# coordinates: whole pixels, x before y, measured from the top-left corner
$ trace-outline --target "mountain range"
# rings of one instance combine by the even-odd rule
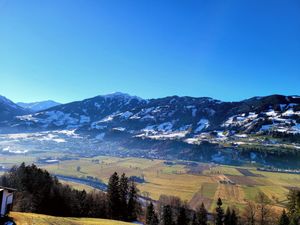
[[[61,104],[51,101],[32,103],[27,104],[23,103],[15,104],[2,96],[0,100],[0,119],[2,126],[13,127],[23,129],[74,129],[100,132],[113,129],[130,133],[136,136],[152,138],[169,138],[189,136],[196,136],[202,133],[214,131],[232,134],[241,133],[249,134],[253,133],[274,132],[281,132],[295,134],[300,132],[300,96],[292,96],[274,95],[262,97],[256,97],[238,102],[224,102],[210,98],[204,97],[199,98],[171,96],[163,98],[146,100],[138,97],[120,93],[114,93],[65,104]]]
[[[5,133],[28,132],[40,132],[58,130],[69,130],[95,140],[102,141],[108,140],[125,141],[127,145],[139,148],[152,141],[149,147],[153,146],[153,141],[161,143],[168,141],[185,145],[201,145],[205,143],[215,144],[225,147],[232,147],[255,148],[263,146],[266,148],[270,147],[272,152],[276,149],[286,149],[299,150],[300,120],[300,96],[273,95],[261,97],[254,97],[246,100],[235,102],[226,102],[206,97],[183,97],[175,96],[153,99],[143,99],[139,97],[117,92],[113,94],[102,95],[80,101],[63,104],[57,104],[52,107],[33,112],[33,108],[25,104],[25,109],[2,96],[0,100],[0,132]],[[160,145],[156,148],[164,148],[165,146]]]

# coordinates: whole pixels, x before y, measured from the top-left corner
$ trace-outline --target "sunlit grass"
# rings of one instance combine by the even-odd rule
[[[101,219],[87,218],[83,218],[61,217],[56,217],[45,215],[29,213],[27,213],[11,212],[10,215],[18,225],[37,225],[35,224],[42,225],[94,225],[129,225],[133,223],[128,223],[117,221]]]

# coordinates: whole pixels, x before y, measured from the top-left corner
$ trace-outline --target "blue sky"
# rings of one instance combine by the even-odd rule
[[[153,98],[173,95],[208,96],[227,101],[233,101],[250,97],[277,93],[291,95],[300,93],[300,1],[252,0],[205,1],[147,0],[78,0],[20,1],[0,0],[0,94],[16,101],[33,101],[51,99],[62,102],[67,102],[119,91],[147,98]]]

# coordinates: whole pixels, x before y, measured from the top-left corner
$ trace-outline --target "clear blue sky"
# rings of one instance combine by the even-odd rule
[[[198,0],[194,1],[158,0],[43,0],[0,0],[0,94],[16,101],[32,101],[50,99],[62,102],[66,102],[118,91],[125,92],[147,98],[174,95],[208,96],[223,100],[237,100],[250,97],[276,93],[283,94],[300,94],[300,1],[252,0]]]

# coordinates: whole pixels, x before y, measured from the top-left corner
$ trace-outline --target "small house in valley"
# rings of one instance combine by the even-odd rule
[[[12,208],[13,200],[13,194],[15,191],[15,189],[4,187],[0,186],[0,216],[3,217],[7,215],[11,209]]]

